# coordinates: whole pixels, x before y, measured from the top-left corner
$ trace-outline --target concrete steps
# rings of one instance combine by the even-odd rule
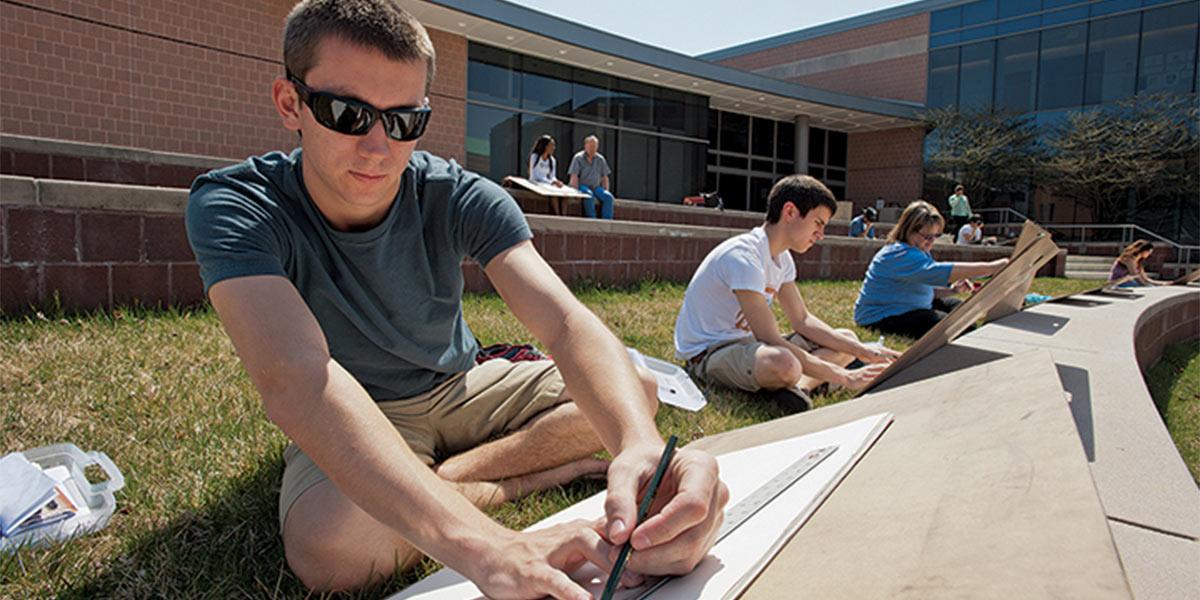
[[[1067,278],[1080,279],[1106,280],[1110,272],[1113,258],[1105,256],[1093,256],[1068,254],[1066,258],[1065,274]]]

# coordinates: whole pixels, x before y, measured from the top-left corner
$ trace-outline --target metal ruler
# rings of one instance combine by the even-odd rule
[[[837,445],[818,448],[807,453],[766,482],[725,512],[725,520],[719,532],[714,545],[720,542],[764,507],[837,450]],[[669,576],[658,580],[637,597],[637,600],[643,600],[675,577]]]

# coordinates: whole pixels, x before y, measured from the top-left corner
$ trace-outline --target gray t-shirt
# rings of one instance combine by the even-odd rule
[[[600,187],[601,179],[611,174],[611,170],[604,156],[597,152],[590,163],[587,158],[585,149],[574,155],[568,170],[568,175],[578,175],[580,184],[593,188]]]
[[[276,151],[199,177],[193,184],[186,215],[187,230],[206,290],[223,279],[253,275],[279,275],[291,280],[319,322],[334,358],[347,369],[376,401],[406,398],[428,391],[452,375],[472,368],[478,346],[461,313],[462,260],[469,255],[485,266],[495,255],[533,236],[518,205],[498,185],[425,152],[414,152],[403,175],[397,198],[382,222],[367,231],[345,232],[333,229],[313,204],[302,184],[300,149],[289,155]]]

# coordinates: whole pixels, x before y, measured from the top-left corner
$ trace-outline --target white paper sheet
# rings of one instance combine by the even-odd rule
[[[839,449],[818,465],[719,543],[692,573],[669,582],[649,596],[656,600],[729,598],[741,592],[779,549],[804,523],[892,420],[892,413],[882,413],[830,429],[751,448],[717,457],[722,479],[730,489],[729,507],[733,506],[809,451],[831,445]],[[459,574],[449,569],[444,569],[393,596],[390,600],[453,600],[482,598],[478,588]],[[539,529],[575,519],[594,519],[602,516],[605,492],[601,492],[534,525],[529,529]],[[589,565],[572,576],[600,598],[606,574]],[[620,600],[639,598],[643,589],[621,590],[616,597]]]

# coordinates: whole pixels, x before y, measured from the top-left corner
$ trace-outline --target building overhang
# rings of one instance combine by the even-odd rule
[[[500,0],[403,0],[402,4],[427,27],[463,36],[469,40],[556,62],[709,97],[711,108],[778,120],[792,120],[799,116],[807,116],[810,125],[852,133],[918,126],[922,107],[916,104],[845,94],[784,81],[709,62],[600,31],[590,27]]]

